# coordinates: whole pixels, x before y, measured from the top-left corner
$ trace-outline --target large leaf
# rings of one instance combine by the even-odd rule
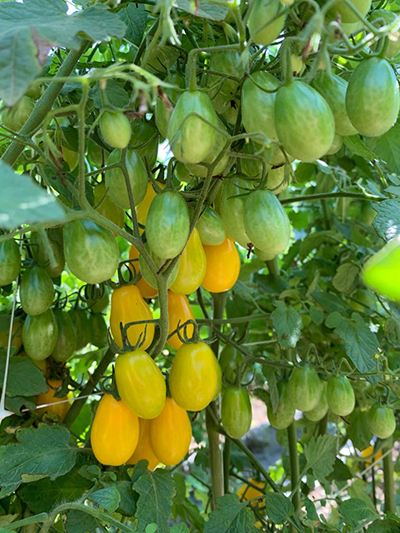
[[[311,468],[316,478],[323,482],[328,475],[332,472],[334,465],[339,445],[339,441],[337,437],[332,435],[324,435],[317,438],[313,437],[310,440],[305,450],[305,455],[307,462],[307,467]]]
[[[400,200],[396,199],[391,199],[381,202],[372,204],[377,213],[377,214],[372,223],[373,226],[380,237],[386,240],[390,240],[398,234],[400,233]]]
[[[295,347],[300,337],[302,325],[302,320],[300,314],[292,307],[288,306],[282,301],[275,302],[276,308],[271,315],[272,322],[278,336],[278,341],[282,348],[288,348]]]
[[[196,2],[193,0],[176,0],[176,4],[178,8],[189,13],[198,17],[207,19],[215,21],[223,21],[228,13],[228,8],[222,7],[215,5],[209,4],[200,0],[201,1]]]
[[[139,498],[137,503],[136,516],[138,523],[138,531],[143,532],[148,524],[156,524],[158,528],[156,533],[169,533],[168,519],[170,515],[172,504],[172,500],[175,490],[174,484],[170,472],[163,470],[158,470],[151,472],[147,469],[146,462],[140,461],[136,466],[133,474],[134,490],[139,493]]]
[[[111,36],[121,38],[125,35],[126,27],[124,23],[116,14],[111,13],[102,6],[93,6],[67,16],[68,4],[62,0],[25,0],[24,4],[15,2],[0,2],[0,96],[7,106],[14,105],[25,92],[32,81],[40,72],[48,53],[52,46],[62,46],[73,49],[78,50],[82,42],[80,35],[87,37],[94,41],[108,41]]]
[[[72,510],[67,513],[66,529],[65,527],[66,533],[90,533],[94,532],[99,525],[99,523],[95,517],[81,511],[76,510]]]
[[[359,267],[352,263],[345,263],[340,265],[335,276],[332,281],[335,288],[340,292],[348,294],[352,292],[355,287],[359,272]]]
[[[10,358],[10,363],[7,384],[7,395],[12,397],[23,396],[33,396],[47,391],[48,389],[46,381],[44,376],[40,369],[35,365],[29,357],[21,356]],[[0,353],[0,386],[3,382],[6,357],[5,353]]]
[[[200,513],[200,511],[198,507],[186,497],[186,485],[184,477],[179,474],[174,474],[174,481],[176,489],[176,493],[173,502],[172,512],[174,516],[179,516],[184,521],[188,523],[192,526],[201,531],[204,525],[204,520]]]
[[[371,160],[377,159],[376,155],[361,139],[359,135],[354,135],[352,136],[344,137],[344,143],[347,148],[354,154],[366,159]]]
[[[16,490],[21,483],[27,483],[36,481],[47,476],[52,480],[69,472],[75,464],[76,458],[76,450],[69,445],[70,433],[66,428],[59,426],[49,426],[41,423],[38,428],[21,429],[16,435],[19,442],[0,447],[0,498],[6,497]]]
[[[240,502],[238,495],[228,494],[227,495],[220,497],[217,502],[218,506],[209,516],[209,520],[205,523],[204,533],[257,533],[258,529],[254,525],[255,520],[254,515],[248,507],[245,502]]]
[[[127,28],[125,38],[132,43],[139,46],[142,40],[146,27],[148,19],[148,15],[144,4],[140,4],[130,3],[128,6],[120,10],[118,14],[125,24]]]
[[[400,124],[397,124],[385,134],[375,138],[368,138],[366,142],[369,148],[374,151],[375,154],[386,163],[389,169],[396,174],[400,174]]]
[[[366,520],[370,521],[377,517],[377,513],[367,506],[367,504],[363,500],[352,498],[342,503],[339,507],[339,512],[344,518],[346,523],[353,527],[359,526],[359,522]]]
[[[51,221],[58,221],[62,222],[65,218],[65,212],[54,196],[41,187],[28,176],[15,173],[8,165],[0,161],[0,227],[9,229],[13,229],[22,224],[46,222]],[[3,4],[0,3],[0,9]]]
[[[108,486],[91,493],[89,499],[105,509],[106,511],[111,513],[115,511],[118,507],[120,503],[121,497],[116,484],[113,484]]]
[[[368,447],[370,444],[372,436],[372,433],[369,427],[367,419],[368,417],[366,411],[362,411],[356,408],[347,418],[349,425],[347,431],[348,436],[351,441],[356,448],[361,451]]]
[[[266,509],[268,516],[273,523],[278,524],[282,524],[290,517],[293,512],[293,506],[289,498],[288,498],[282,494],[276,493],[268,493],[265,497],[265,501]]]

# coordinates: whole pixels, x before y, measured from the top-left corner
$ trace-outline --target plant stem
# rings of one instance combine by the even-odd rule
[[[383,458],[384,489],[385,507],[385,512],[388,513],[388,512],[395,513],[396,511],[395,499],[394,480],[394,466],[391,447],[393,446],[392,437],[385,442],[384,450],[390,450]]]
[[[376,201],[378,202],[386,200],[386,198],[377,197],[373,196],[368,196],[364,194],[360,193],[340,192],[333,193],[321,193],[310,195],[298,196],[300,197],[287,198],[280,201],[282,205],[305,201],[311,201],[320,199],[339,198],[343,197],[355,198],[370,201]]]
[[[287,432],[289,447],[289,454],[291,469],[291,483],[292,493],[294,488],[297,484],[300,477],[300,472],[298,456],[297,447],[296,421],[293,421],[291,425],[288,427]],[[296,515],[298,513],[301,507],[300,493],[297,490],[292,497],[292,502],[294,506]]]
[[[210,404],[210,408],[213,412],[214,416],[210,413],[210,409],[206,411],[206,424],[209,442],[212,495],[212,509],[215,509],[217,505],[217,499],[224,494],[223,467],[222,456],[220,444],[220,435],[215,426],[215,419],[218,419],[218,402],[215,401]],[[214,305],[214,310],[213,317],[216,319],[221,319],[223,315],[228,292],[223,293],[212,293]],[[217,358],[219,350],[219,339],[217,337],[211,346]]]
[[[230,439],[226,439],[225,441],[223,453],[223,462],[224,484],[224,493],[226,494],[230,492],[229,487],[230,466],[231,448],[231,441]]]
[[[61,81],[50,83],[47,89],[37,103],[32,113],[18,134],[30,137],[39,128],[58,96],[65,82]],[[71,50],[54,78],[69,76],[73,70],[77,62],[88,46],[88,42],[84,41],[79,50]],[[25,146],[15,141],[9,145],[1,160],[11,166],[14,164]]]
[[[318,425],[318,435],[322,435],[326,434],[328,421],[328,412],[320,421]]]

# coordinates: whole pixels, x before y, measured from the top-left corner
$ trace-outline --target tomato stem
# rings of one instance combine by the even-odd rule
[[[392,436],[385,441],[384,449],[388,451],[383,458],[384,487],[385,511],[387,513],[395,513],[396,511],[395,499],[394,480],[394,466],[392,454],[393,442]]]

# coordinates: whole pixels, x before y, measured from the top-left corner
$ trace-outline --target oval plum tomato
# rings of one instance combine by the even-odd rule
[[[91,284],[100,283],[112,277],[118,267],[119,259],[119,251],[116,239],[111,232],[89,219],[78,219],[67,223],[64,227],[64,249],[66,262],[72,273],[79,279]]]
[[[349,118],[358,132],[366,136],[377,137],[387,132],[397,120],[399,109],[399,88],[395,73],[389,62],[379,57],[371,57],[360,62],[354,71],[350,79],[346,95],[346,107]]]
[[[275,105],[275,123],[278,137],[284,148],[294,158],[310,162],[325,155],[331,146],[334,138],[335,126],[333,114],[326,100],[314,89],[302,81],[294,81],[278,89]]]
[[[277,196],[282,192],[287,189],[288,185],[289,185],[290,175],[286,176],[285,173],[285,165],[275,168],[269,168],[268,172],[266,185],[268,190],[270,190],[273,194]]]
[[[274,411],[271,400],[267,402],[267,416],[271,426],[277,429],[284,429],[288,428],[293,421],[295,414],[295,410],[290,400],[288,384],[281,380],[278,384],[279,399],[278,404],[275,411]]]
[[[61,275],[65,267],[65,261],[63,249],[62,232],[62,228],[54,228],[47,231],[47,243],[40,234],[35,232],[31,234],[30,242],[31,246],[32,254],[37,263],[38,266],[44,268],[51,278],[55,278]]]
[[[35,106],[35,103],[33,99],[27,96],[23,96],[19,102],[11,108],[5,109],[2,114],[2,122],[5,127],[13,131],[19,131],[25,123],[29,117]]]
[[[49,308],[46,312],[40,315],[34,316],[27,315],[23,328],[22,336],[24,348],[28,356],[37,360],[45,359],[51,355],[57,342],[58,334],[58,326],[53,311]]]
[[[296,367],[293,371],[289,381],[288,387],[289,397],[294,408],[305,412],[314,409],[318,403],[322,390],[322,384],[317,372],[314,368],[308,365],[300,367]]]
[[[126,169],[128,174],[130,186],[135,206],[138,206],[144,198],[147,190],[148,181],[147,172],[143,162],[138,154],[133,150],[129,148],[126,151],[125,161]],[[112,201],[118,206],[123,209],[130,209],[130,204],[129,197],[124,174],[121,168],[116,167],[110,170],[106,171],[105,182],[108,189],[108,193]],[[115,150],[108,156],[107,165],[117,164],[121,159],[121,150]]]
[[[350,7],[346,4],[344,0],[337,0],[334,5],[329,11],[329,15],[332,19],[336,19],[339,15],[342,23],[355,23],[359,21],[359,16],[356,15]],[[371,6],[371,0],[353,0],[352,5],[357,8],[363,17],[367,14]]]
[[[144,227],[140,229],[140,233],[143,233],[146,222],[149,209],[151,204],[157,193],[154,189],[151,183],[148,183],[145,195],[141,203],[137,206],[136,211],[138,223]],[[158,185],[163,186],[162,183]]]
[[[201,241],[205,245],[218,245],[223,243],[226,237],[226,233],[221,219],[219,215],[215,211],[207,206],[203,213],[200,217],[196,225]]]
[[[333,155],[337,153],[341,148],[343,145],[343,137],[339,135],[335,134],[333,142],[330,148],[327,152],[326,155]]]
[[[21,257],[19,247],[14,239],[10,239],[0,243],[0,287],[5,286],[11,283],[16,279],[20,272],[21,264]]]
[[[400,275],[400,234],[390,241],[379,251],[370,258],[365,265],[363,271],[363,278],[365,283],[376,291],[394,301],[400,301],[400,285],[397,281]]]
[[[204,161],[211,151],[213,147],[215,139],[216,131],[213,127],[202,120],[203,117],[207,122],[218,127],[218,117],[207,94],[200,91],[184,91],[179,98],[168,125],[168,137],[172,152],[177,159],[185,163],[191,163],[196,164]],[[189,116],[195,114],[200,116]]]
[[[380,27],[393,22],[396,18],[397,14],[392,11],[384,9],[376,9],[371,13],[369,17],[369,21],[375,26],[379,28]],[[388,58],[392,58],[397,55],[400,51],[400,40],[398,39],[393,40],[389,37],[385,55]],[[376,47],[372,47],[373,50]]]
[[[89,313],[90,338],[90,343],[98,348],[102,348],[108,345],[108,329],[103,315],[99,313]]]
[[[148,214],[146,224],[146,232],[147,240],[151,250],[159,257],[163,259],[171,259],[178,255],[183,249],[186,244],[189,234],[190,219],[188,209],[185,201],[179,192],[173,191],[165,191],[156,195],[152,202]]]
[[[265,494],[265,483],[254,479],[250,477],[249,482],[252,485],[245,484],[238,490],[237,494],[241,501],[247,501],[254,500],[259,497],[262,498]],[[252,501],[250,505],[253,507],[257,505],[257,501]],[[254,487],[260,488],[258,489]]]
[[[86,346],[90,340],[90,332],[89,317],[87,311],[80,309],[71,309],[68,313],[70,316],[75,330],[76,344],[76,350],[80,350]]]
[[[346,94],[348,86],[348,82],[342,78],[334,74],[329,74],[325,71],[320,70],[312,81],[312,85],[323,97],[331,108],[334,117],[335,125],[335,133],[343,136],[352,135],[358,133],[356,129],[351,122],[347,113],[346,106]]]
[[[290,238],[290,221],[284,209],[279,201],[271,191],[259,189],[250,193],[246,199],[244,218],[244,223],[245,229],[250,241],[254,246],[262,251],[264,256],[268,259],[272,259],[287,248]]]
[[[137,414],[140,418],[149,419],[157,417],[162,411],[165,405],[166,391],[166,386],[164,378],[159,368],[151,357],[144,350],[136,350],[136,351],[125,353],[118,356],[115,365],[115,374],[118,391],[120,396],[126,407]]]
[[[113,148],[123,149],[127,147],[131,137],[131,126],[128,118],[121,112],[117,112],[105,111],[100,118],[100,131],[103,138],[107,144]]]
[[[252,409],[249,395],[247,389],[244,387],[230,386],[223,391],[221,405],[221,419],[224,429],[231,438],[240,439],[248,432],[251,426],[252,418]]]
[[[69,167],[71,172],[75,169],[78,163],[79,159],[79,153],[64,146],[62,146],[62,155],[65,162],[67,163]]]
[[[203,288],[210,292],[219,293],[224,292],[233,287],[239,277],[240,267],[240,257],[233,241],[227,238],[221,245],[215,246],[204,246],[207,262],[207,267],[205,276],[202,283]]]
[[[155,456],[150,440],[150,421],[148,420],[139,418],[139,438],[137,446],[131,458],[126,463],[135,465],[135,464],[142,460],[148,460],[148,469],[153,472],[157,466],[159,462],[158,458]]]
[[[317,422],[321,420],[327,413],[329,408],[328,403],[327,396],[328,382],[322,380],[322,388],[320,397],[318,402],[316,406],[312,410],[304,412],[305,417],[310,421]]]
[[[248,21],[248,26],[251,39],[257,44],[265,46],[269,45],[278,37],[282,30],[285,22],[285,14],[273,20],[280,11],[283,11],[279,0],[256,0],[252,5]]]
[[[147,299],[154,298],[158,293],[158,289],[154,288],[145,280],[143,276],[137,281],[136,285],[139,289],[143,297]],[[129,259],[131,260],[135,259],[139,259],[139,254],[137,250],[134,245],[131,245],[129,252]],[[136,273],[140,272],[139,260],[133,263]]]
[[[168,128],[169,122],[173,111],[173,107],[170,102],[169,105],[165,102],[159,97],[157,98],[154,110],[154,116],[156,125],[158,130],[163,138],[167,138],[168,134]]]
[[[177,294],[171,291],[168,291],[168,305],[169,333],[170,334],[178,328],[178,325],[182,325],[189,320],[194,320],[194,316],[188,300],[186,296],[181,294]],[[168,338],[168,344],[172,347],[176,349],[180,348],[183,344],[176,332],[175,334]],[[185,326],[185,331],[188,338],[192,338],[194,331],[194,327],[192,324]],[[184,329],[180,329],[179,332],[182,337],[184,333]]]
[[[48,406],[37,409],[38,413],[49,413],[60,416],[59,417],[62,422],[67,415],[70,405],[67,401],[69,396],[56,397],[55,395],[62,385],[62,380],[53,380],[47,379],[48,390],[46,393],[42,393],[37,396],[36,402],[37,406],[49,404]]]
[[[240,78],[244,75],[246,66],[240,53],[234,49],[222,52],[215,52],[211,54],[210,61],[210,70],[238,78]],[[210,78],[210,85],[217,84],[216,88],[212,92],[210,96],[215,109],[220,114],[224,113],[230,105],[230,101],[233,100],[239,85],[237,81],[229,78],[225,78],[213,74]],[[219,39],[217,46],[227,44],[224,39],[222,43]]]
[[[157,288],[157,283],[155,275],[154,275],[141,254],[139,254],[139,266],[141,274],[144,279],[149,285],[155,289]],[[164,273],[170,263],[164,259],[159,257],[150,249],[148,244],[146,244],[145,247],[157,269],[157,272],[161,272]],[[167,283],[167,288],[170,288],[176,279],[178,274],[179,269],[180,259],[173,267],[171,272],[170,272],[166,281]]]
[[[130,143],[132,147],[143,162],[145,166],[145,168],[151,170],[154,166],[156,162],[158,153],[159,135],[157,129],[150,123],[146,121],[138,119],[135,119],[132,124],[132,135]]]
[[[172,466],[182,461],[188,452],[191,441],[192,433],[191,425],[189,417],[186,411],[177,405],[172,398],[166,398],[165,407],[161,414],[156,418],[150,421],[150,442],[156,456],[165,466]]]
[[[172,397],[179,406],[189,411],[200,411],[206,407],[214,398],[218,380],[218,375],[216,367],[218,363],[212,350],[208,345],[203,342],[183,344],[178,350],[175,356],[171,370],[169,380],[169,385]]]
[[[251,240],[246,233],[244,221],[245,203],[248,192],[248,190],[253,188],[251,183],[240,177],[236,177],[224,180],[220,200],[220,213],[226,231],[230,238],[246,249]]]
[[[241,353],[236,348],[229,344],[227,344],[223,349],[220,354],[219,363],[223,374],[227,381],[232,384],[236,383],[237,377],[237,373],[243,361],[243,357]]]
[[[76,349],[77,342],[76,335],[76,331],[70,314],[60,309],[54,310],[54,313],[58,328],[58,333],[57,342],[53,351],[52,354],[53,359],[59,362],[65,362],[71,357]]]
[[[369,410],[368,415],[368,424],[370,429],[374,435],[381,439],[385,439],[390,437],[394,432],[396,428],[396,422],[394,413],[392,409],[386,406],[375,405]]]
[[[179,260],[179,266],[176,278],[175,279],[171,286],[172,291],[179,294],[190,294],[196,291],[200,286],[204,278],[206,270],[206,257],[198,230],[194,228],[185,247]]]
[[[10,325],[11,315],[2,315],[0,318],[0,348],[6,349],[8,346],[8,342]],[[22,324],[19,318],[15,318],[12,329],[12,335],[11,346],[16,349],[15,354],[19,350],[22,345]]]
[[[124,226],[124,221],[125,217],[124,210],[120,207],[115,204],[112,200],[107,192],[107,188],[104,182],[103,182],[96,185],[93,190],[95,208],[97,212],[121,228]]]
[[[330,410],[335,414],[339,416],[347,416],[352,412],[355,406],[355,394],[350,382],[346,376],[334,376],[328,380],[327,391],[327,400]]]
[[[139,435],[139,423],[137,415],[128,409],[122,401],[118,401],[110,394],[105,394],[99,404],[92,425],[90,437],[92,450],[97,460],[104,465],[119,466],[127,462],[133,454],[138,443]]]
[[[125,325],[132,322],[153,319],[152,311],[143,298],[138,287],[131,285],[124,285],[114,290],[112,294],[111,301],[110,327],[114,340],[121,349],[123,345],[121,334],[120,324]],[[148,323],[146,324],[139,324],[130,326],[127,330],[127,338],[130,344],[134,347],[138,342],[140,336],[143,342],[140,349],[144,350],[149,347],[154,337],[154,323]]]
[[[22,309],[28,314],[33,316],[44,313],[52,304],[55,292],[53,283],[49,275],[44,268],[34,266],[27,269],[21,279],[20,292],[20,298]]]

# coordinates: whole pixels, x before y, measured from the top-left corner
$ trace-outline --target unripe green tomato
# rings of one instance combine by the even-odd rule
[[[312,410],[304,412],[304,416],[311,421],[316,422],[320,421],[327,413],[329,408],[328,404],[327,395],[327,382],[322,380],[322,388],[320,397],[318,402],[316,406]]]
[[[241,353],[235,348],[231,345],[227,344],[223,349],[220,355],[219,361],[221,370],[225,379],[230,383],[234,384],[236,382],[237,374],[240,366],[243,361],[243,357]]]
[[[326,153],[326,155],[333,155],[337,153],[341,148],[343,145],[343,137],[337,134],[335,134],[333,142],[330,148]]]
[[[207,206],[203,213],[200,217],[196,225],[199,232],[200,238],[203,244],[208,245],[219,245],[224,242],[226,237],[226,233],[221,218],[214,210]]]
[[[108,330],[107,325],[104,318],[102,314],[96,313],[89,313],[90,338],[90,343],[98,348],[102,348],[107,345],[108,339]]]
[[[248,25],[250,36],[256,44],[266,46],[272,43],[279,35],[284,27],[285,19],[285,15],[283,15],[269,23],[268,22],[274,18],[282,8],[280,0],[254,0],[248,21]]]
[[[21,266],[21,257],[19,247],[14,239],[10,239],[0,243],[0,287],[5,286],[11,283],[16,279],[19,274]]]
[[[279,400],[277,408],[275,412],[274,412],[271,401],[267,402],[267,416],[270,423],[272,427],[282,430],[287,428],[293,422],[295,414],[295,410],[290,400],[288,385],[287,383],[282,381],[278,383]]]
[[[89,313],[82,309],[72,309],[68,312],[70,316],[75,329],[76,345],[76,351],[80,350],[85,347],[88,343],[90,339]]]
[[[40,234],[36,232],[32,233],[30,241],[32,254],[39,267],[44,268],[51,278],[55,278],[61,275],[65,266],[65,261],[62,244],[62,228],[55,228],[46,232],[48,237],[48,242],[46,244]],[[50,250],[46,247],[50,247]]]
[[[329,407],[333,413],[339,416],[347,416],[354,410],[355,404],[355,394],[350,382],[346,376],[335,376],[329,379],[327,389],[327,399]]]
[[[122,112],[105,111],[102,115],[100,121],[100,131],[103,138],[106,143],[113,148],[123,149],[127,147],[131,137],[131,128],[129,120]]]
[[[27,96],[23,96],[20,101],[11,108],[8,108],[3,111],[2,117],[2,121],[5,127],[11,130],[15,131],[19,131],[25,123],[29,117],[35,106],[35,102]]]
[[[140,271],[143,277],[147,282],[150,286],[157,289],[157,284],[156,279],[140,253],[139,258]],[[159,257],[146,245],[147,250],[156,266],[159,270],[166,262],[166,260]],[[179,260],[174,267],[168,278],[167,284],[167,288],[170,288],[173,284],[178,274],[179,266]],[[167,264],[164,269],[167,268]]]
[[[304,412],[312,410],[317,404],[320,398],[322,389],[322,384],[317,372],[314,368],[308,365],[295,368],[290,378],[288,387],[290,400],[294,408]]]
[[[222,392],[221,409],[221,419],[224,429],[231,438],[240,439],[248,432],[251,426],[252,418],[252,409],[249,394],[245,387],[240,387],[232,386],[227,388]]]
[[[139,119],[135,119],[132,124],[132,135],[130,144],[135,151],[140,157],[145,165],[145,167],[151,170],[154,166],[156,162],[158,153],[159,134],[156,128],[150,123]]]
[[[43,314],[52,304],[55,292],[53,282],[45,269],[37,266],[32,267],[27,269],[21,279],[20,294],[21,306],[26,313],[33,316]]]
[[[40,315],[34,316],[27,315],[23,327],[22,336],[24,349],[28,356],[35,360],[41,360],[45,359],[51,355],[56,345],[58,334],[58,326],[52,310],[48,309],[46,312]]]
[[[396,422],[394,413],[392,409],[388,407],[384,406],[375,405],[369,410],[368,415],[368,423],[369,427],[373,434],[379,438],[384,439],[390,437],[394,432],[396,428]]]
[[[400,234],[390,241],[380,250],[371,257],[364,266],[363,273],[363,280],[367,285],[381,294],[394,301],[400,301],[400,286],[398,282],[400,271]]]
[[[54,313],[58,328],[58,333],[56,345],[52,353],[52,356],[55,361],[62,362],[66,362],[73,354],[76,349],[77,344],[76,331],[70,315],[69,313],[58,308]]]

